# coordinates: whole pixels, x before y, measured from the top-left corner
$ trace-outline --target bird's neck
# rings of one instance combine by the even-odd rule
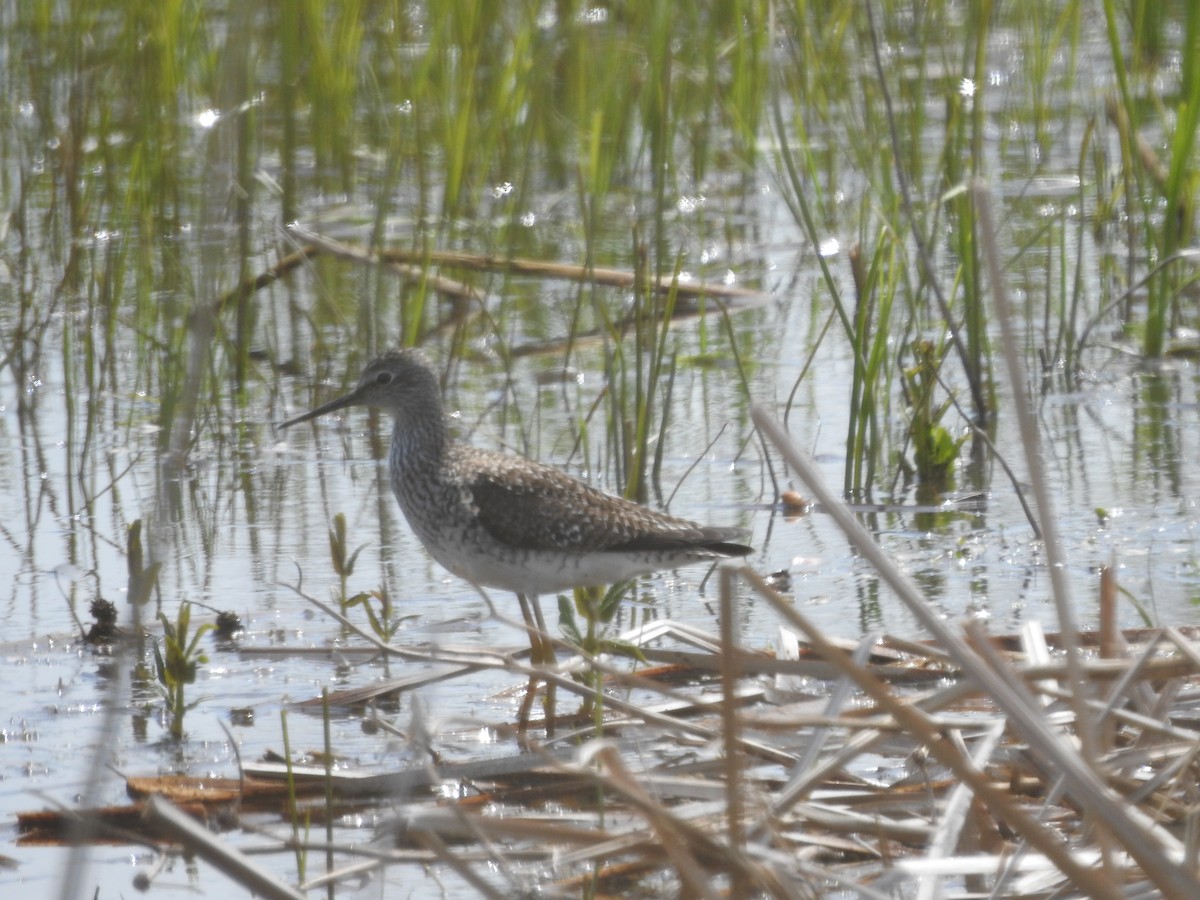
[[[423,411],[416,416],[395,415],[391,451],[393,465],[407,470],[437,468],[442,462],[448,441],[446,421],[440,409]]]

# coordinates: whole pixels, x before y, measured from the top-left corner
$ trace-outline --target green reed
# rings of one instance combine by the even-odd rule
[[[221,402],[223,369],[230,364],[240,406],[257,375],[250,354],[262,336],[262,299],[246,295],[229,316],[212,314],[213,285],[239,280],[261,268],[264,243],[255,235],[278,208],[284,222],[296,216],[304,152],[312,153],[305,191],[335,190],[374,201],[378,241],[387,209],[420,223],[434,210],[433,232],[414,230],[411,241],[433,248],[457,227],[451,217],[473,214],[498,180],[514,180],[514,197],[527,201],[544,166],[576,182],[581,228],[587,233],[588,259],[631,264],[612,254],[609,186],[618,172],[624,187],[651,191],[644,220],[657,274],[669,272],[678,249],[670,247],[668,211],[682,172],[701,175],[711,169],[710,156],[732,148],[712,135],[729,128],[735,151],[752,160],[770,43],[761,28],[765,3],[729,3],[712,10],[660,7],[598,24],[565,5],[549,32],[536,5],[506,10],[457,1],[422,10],[310,1],[223,19],[218,12],[178,1],[138,5],[120,22],[80,18],[63,42],[45,9],[33,10],[23,27],[55,46],[46,73],[76,70],[80,77],[131,88],[121,96],[97,90],[71,109],[73,148],[97,141],[104,171],[98,179],[83,174],[84,151],[64,155],[60,182],[70,186],[66,237],[52,246],[77,247],[77,237],[102,224],[121,236],[104,259],[70,259],[73,282],[87,275],[108,296],[93,303],[105,325],[83,339],[106,335],[102,359],[112,360],[119,327],[132,323],[139,342],[138,389],[158,397],[162,450],[187,453],[197,423],[217,424],[206,411]],[[358,321],[357,345],[374,349],[397,340],[387,278],[366,278],[374,303],[359,305],[364,279],[319,263],[329,284],[323,300],[333,317],[318,308],[310,325]],[[216,239],[210,230],[224,214],[236,228],[235,254],[220,254],[224,279],[196,251]],[[402,293],[405,340],[413,340],[429,323],[424,289]],[[275,154],[281,163],[276,183],[260,182],[256,161]],[[306,344],[305,322],[295,319],[271,338]],[[363,137],[377,142],[382,168],[357,150]],[[214,110],[207,140],[196,124],[205,109]],[[415,53],[405,44],[421,34],[429,52]],[[201,347],[212,359],[187,361]],[[699,50],[722,47],[721,58]]]
[[[280,721],[286,770],[286,786],[287,817],[291,828],[292,836],[291,843],[294,854],[298,881],[303,882],[306,876],[308,857],[308,840],[311,829],[311,812],[307,809],[302,811],[298,802],[298,795],[288,723],[288,710],[280,709]]]
[[[299,69],[310,116],[311,138],[321,179],[339,186],[342,191],[351,192],[355,185],[354,159],[357,95],[364,87],[359,70],[363,47],[365,3],[360,0],[333,4],[322,0],[299,0],[297,14],[300,21],[288,29],[289,37],[298,29],[305,60]]]
[[[855,285],[856,301],[853,322],[855,346],[861,350],[855,354],[849,410],[847,441],[847,463],[843,492],[850,497],[869,496],[875,483],[876,470],[880,462],[880,449],[885,446],[882,436],[887,416],[888,383],[893,370],[891,352],[888,345],[891,337],[891,317],[900,267],[896,265],[895,246],[889,235],[881,231],[869,262],[864,261],[862,249],[857,247],[850,250]]]
[[[1023,19],[1017,25],[1030,45],[1020,59],[1029,65],[1008,74],[1016,85],[1028,87],[1024,107],[1000,96],[990,79],[1005,59],[996,55],[992,34],[1005,12],[987,3],[957,9],[934,3],[913,17],[890,5],[814,7],[795,3],[780,13],[790,27],[788,49],[779,66],[771,99],[781,181],[795,220],[815,248],[839,230],[839,209],[829,201],[848,184],[860,185],[848,204],[883,225],[854,252],[866,255],[896,240],[888,259],[888,295],[903,301],[880,329],[870,327],[861,254],[840,265],[819,255],[815,261],[828,300],[855,356],[847,446],[846,493],[869,491],[883,447],[893,438],[933,433],[920,426],[921,408],[947,410],[940,400],[932,407],[909,407],[910,426],[903,435],[891,428],[869,428],[874,410],[888,408],[895,381],[877,374],[896,372],[910,344],[905,337],[947,333],[949,342],[935,341],[940,390],[963,391],[976,424],[993,421],[996,404],[991,372],[989,286],[981,268],[971,181],[999,179],[1007,159],[1020,152],[1028,158],[1060,153],[1061,122],[1051,120],[1049,87],[1065,95],[1074,84],[1083,9],[1076,2],[1037,11],[1038,28]],[[1028,323],[1044,367],[1077,353],[1084,305],[1080,256],[1068,272],[1069,250],[1062,224],[1050,223],[1030,239],[1045,246],[1048,262],[1038,276],[1045,301]],[[1083,148],[1076,152],[1083,208],[1092,206],[1086,190],[1100,180],[1085,178],[1092,126],[1082,120]],[[875,56],[874,78],[862,79],[857,93],[838,80],[843,68]],[[987,133],[1008,116],[1034,126],[1015,138],[1002,134],[998,145]],[[1019,246],[1011,262],[1022,277],[1043,267],[1025,252],[1037,243]],[[846,282],[853,282],[859,299],[852,313],[843,300]],[[936,41],[938,31],[962,35],[957,44]],[[886,56],[902,44],[913,49],[900,59]],[[932,133],[940,129],[940,152],[930,154]],[[812,60],[835,61],[825,69],[812,67]],[[1085,236],[1082,222],[1075,227],[1080,244]],[[945,115],[933,105],[941,96]]]
[[[990,394],[990,356],[987,333],[988,324],[980,254],[977,245],[973,194],[966,190],[950,202],[950,215],[957,223],[959,271],[957,280],[961,296],[961,329],[964,339],[961,360],[968,383],[974,386],[975,419],[985,423],[991,416],[995,400]],[[968,116],[961,110],[949,118],[956,123],[954,137],[948,137],[946,155],[946,182],[950,185],[966,183],[987,173],[984,152],[985,106],[981,92],[986,89],[989,65],[987,50],[993,4],[989,2],[971,4],[968,11],[967,27],[973,41],[963,50],[970,49],[970,55],[963,60],[963,70],[968,73],[974,90]]]
[[[1186,4],[1180,59],[1179,84],[1173,101],[1148,105],[1139,99],[1143,83],[1160,75],[1141,64],[1129,69],[1119,9],[1109,0],[1104,5],[1113,68],[1118,86],[1117,96],[1110,100],[1109,114],[1119,132],[1125,207],[1131,233],[1131,249],[1138,245],[1150,259],[1169,260],[1190,243],[1195,232],[1195,195],[1197,180],[1193,158],[1200,115],[1200,11],[1195,4]],[[1176,265],[1160,270],[1148,285],[1142,352],[1149,359],[1162,357],[1170,330],[1185,319],[1180,304],[1187,277]],[[1159,57],[1162,33],[1169,21],[1158,10],[1159,4],[1137,3],[1132,5],[1134,64]],[[1166,161],[1161,160],[1143,131],[1153,119],[1164,132]]]
[[[349,580],[353,573],[357,558],[367,544],[362,544],[351,552],[347,536],[346,519],[343,513],[334,515],[333,526],[328,532],[331,564],[338,579],[339,590],[337,595],[338,607],[342,614],[346,615],[349,608],[361,595],[352,598],[349,592]]]
[[[188,686],[195,683],[199,666],[209,661],[200,646],[201,638],[214,627],[206,622],[191,632],[190,616],[192,603],[182,602],[173,621],[160,611],[159,618],[163,628],[162,647],[158,640],[152,644],[158,685],[166,700],[169,731],[172,739],[178,741],[184,737],[184,720],[186,713],[198,705],[199,700],[187,701]]]
[[[823,99],[834,96],[835,86],[826,84],[824,92],[816,89],[802,53],[823,53],[826,48],[814,42],[814,35],[821,35],[830,41],[829,53],[836,58],[845,36],[840,29],[833,32],[810,31],[802,26],[804,10],[798,10],[795,31],[808,36],[807,44],[793,44],[789,63],[780,73],[773,105],[774,124],[786,201],[796,221],[814,248],[821,244],[835,216],[827,189],[835,178],[824,165],[826,161],[811,151],[810,122],[807,109],[800,103],[785,111],[782,98],[802,86],[812,89]],[[873,458],[876,444],[865,442],[862,425],[871,423],[870,409],[876,405],[867,371],[879,369],[868,365],[866,354],[876,322],[874,314],[875,282],[866,278],[858,285],[860,292],[856,315],[847,307],[839,281],[825,253],[818,253],[816,259],[827,296],[853,350],[853,373],[844,490],[851,495],[870,488],[861,481],[864,454]],[[813,119],[820,120],[832,115],[830,108],[820,105],[811,110]]]
[[[185,3],[141,4],[115,27],[88,11],[66,31],[43,9],[27,9],[21,25],[50,49],[41,85],[63,70],[82,80],[99,69],[120,85],[146,85],[121,96],[94,90],[79,102],[44,93],[46,108],[68,123],[68,145],[53,177],[66,186],[57,247],[76,248],[79,237],[104,224],[125,235],[98,251],[71,251],[61,261],[65,282],[82,289],[92,315],[89,327],[67,335],[88,348],[76,391],[124,378],[114,366],[121,327],[133,323],[139,346],[136,388],[158,398],[162,448],[187,453],[199,430],[221,427],[227,366],[242,406],[260,376],[250,356],[270,320],[269,346],[310,346],[329,359],[328,339],[339,332],[362,353],[425,334],[437,324],[438,304],[424,282],[398,287],[390,275],[320,260],[311,268],[322,286],[314,309],[265,320],[263,297],[248,296],[230,315],[209,315],[213,284],[251,274],[263,265],[265,217],[294,217],[305,194],[331,189],[365,203],[372,244],[396,239],[389,218],[410,223],[400,240],[430,250],[449,243],[633,268],[652,278],[677,270],[685,248],[673,199],[733,158],[754,165],[767,109],[774,105],[780,169],[797,220],[813,242],[845,230],[848,215],[862,214],[867,258],[884,251],[880,235],[895,235],[903,252],[888,252],[887,297],[903,297],[904,317],[867,327],[860,304],[844,305],[845,278],[817,259],[855,360],[846,490],[868,491],[891,433],[872,424],[875,409],[886,409],[899,361],[886,335],[951,328],[949,383],[965,382],[977,421],[991,415],[988,296],[979,268],[969,178],[997,174],[984,134],[988,107],[953,86],[961,76],[986,94],[993,26],[1006,12],[989,4],[927,6],[915,18],[891,4],[876,4],[874,26],[855,4],[770,6],[762,2],[634,8],[595,21],[568,3],[549,24],[536,4],[503,10],[459,0],[426,8],[304,2],[223,21],[217,12]],[[673,347],[665,309],[641,289],[636,328],[610,327],[609,375],[616,378],[608,412],[619,484],[644,495],[646,449],[665,429],[660,382]],[[1186,18],[1182,75],[1160,192],[1172,212],[1157,230],[1138,229],[1137,242],[1160,259],[1185,246],[1190,234],[1194,124],[1200,87],[1195,60],[1196,13]],[[1033,120],[1032,139],[1044,154],[1056,149],[1048,91],[1067,87],[1056,57],[1077,55],[1082,5],[1070,3],[1017,20],[1028,61],[1015,118]],[[1145,117],[1131,101],[1141,70],[1125,71],[1124,46],[1151,47],[1157,20],[1136,6],[1132,27],[1108,4],[1115,67],[1129,124],[1125,132],[1126,203],[1149,196],[1147,175],[1137,173],[1136,128]],[[1184,320],[1178,271],[1151,282],[1144,351],[1159,356],[1168,327]],[[460,322],[453,344],[463,346],[494,322],[501,341],[547,318],[537,304],[503,302],[487,319]],[[846,80],[845,72],[869,59],[872,27],[878,38],[917,46],[903,77]],[[539,195],[538,178],[560,186],[569,205],[561,235],[541,240],[519,220]],[[226,217],[236,228],[235,253],[206,261],[177,229]],[[1078,280],[1061,269],[1044,308],[1058,311],[1043,344],[1061,355],[1067,310],[1080,314]],[[579,328],[615,323],[614,298],[583,286],[577,294]],[[210,142],[198,137],[192,117],[208,105],[220,112]],[[278,184],[260,183],[254,161],[274,152],[281,163]],[[789,48],[771,80],[771,21]],[[923,259],[949,252],[958,263],[950,278]],[[836,200],[860,176],[868,186],[858,203]],[[86,174],[90,145],[105,164],[99,178]],[[889,154],[879,154],[880,138],[894,128],[899,139]],[[496,212],[504,227],[490,230],[477,223]],[[934,42],[961,25],[959,45]],[[493,187],[510,182],[509,200],[492,198]],[[1145,198],[1135,220],[1154,220]],[[940,154],[928,135],[942,127]]]
[[[636,581],[623,581],[604,588],[576,588],[571,596],[564,594],[558,596],[559,626],[563,635],[570,644],[582,650],[591,658],[607,655],[643,660],[642,653],[637,646],[620,640],[611,633],[613,621],[636,586]],[[595,695],[585,699],[583,706],[585,713],[593,708],[593,704],[603,704],[603,674],[595,670],[586,670],[573,676],[595,690]]]

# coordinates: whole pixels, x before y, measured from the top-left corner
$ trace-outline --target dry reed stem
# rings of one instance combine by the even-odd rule
[[[1049,768],[1058,772],[1078,809],[1089,809],[1110,828],[1123,847],[1136,859],[1147,877],[1167,896],[1183,898],[1200,894],[1200,882],[1193,873],[1179,868],[1182,848],[1178,840],[1122,801],[1059,731],[1048,727],[1033,696],[985,643],[972,649],[935,614],[911,579],[898,570],[840,500],[825,486],[812,465],[794,448],[789,438],[765,411],[757,407],[751,410],[754,421],[784,457],[818,502],[822,504],[847,536],[913,614],[1008,717],[1011,724]],[[1081,875],[1085,873],[1071,862],[1066,852],[1051,854],[1049,846],[1042,851]],[[1000,810],[1012,807],[1004,797],[981,784],[977,789],[988,793]],[[1030,831],[1021,833],[1032,841],[1039,840],[1037,824],[1021,815],[1020,822]],[[1108,894],[1112,883],[1097,878],[1096,889]],[[746,576],[752,583],[757,576],[746,569]],[[761,588],[772,589],[758,578]]]
[[[837,885],[870,897],[915,887],[918,896],[931,897],[945,879],[964,879],[978,889],[1046,897],[1067,883],[1101,897],[1136,889],[1143,875],[1117,844],[1108,854],[1108,871],[1088,838],[1085,807],[1062,808],[1057,774],[1006,736],[1010,722],[996,706],[979,707],[979,684],[962,679],[933,691],[912,691],[902,677],[888,681],[888,666],[866,662],[879,644],[873,635],[852,646],[809,633],[806,645],[791,641],[795,653],[819,652],[875,701],[843,708],[853,696],[840,687],[800,705],[824,714],[798,717],[792,729],[781,728],[795,684],[773,699],[755,690],[755,709],[743,709],[749,674],[738,669],[754,655],[739,651],[728,626],[720,641],[691,627],[664,622],[641,633],[706,647],[725,669],[712,699],[682,698],[692,690],[655,682],[644,673],[613,674],[605,683],[610,693],[637,680],[636,694],[615,698],[602,741],[573,746],[596,735],[588,728],[511,757],[424,765],[384,775],[351,774],[337,784],[338,795],[404,797],[393,828],[396,838],[426,849],[378,851],[370,865],[441,862],[481,895],[498,896],[554,886],[616,892],[632,880],[677,886],[700,897],[716,875],[721,890],[781,897],[815,896]],[[1089,702],[1089,715],[1113,730],[1116,747],[1100,761],[1107,785],[1158,818],[1157,828],[1190,821],[1198,731],[1165,721],[1200,672],[1200,651],[1182,634],[1151,634],[1146,650],[1127,660],[1106,660],[1095,684],[1107,685],[1104,699]],[[981,654],[1009,678],[1036,686],[1038,706],[1056,730],[1071,727],[1063,665],[1043,662],[1050,637],[1030,628],[1020,637],[1025,654],[1000,656],[1001,641],[978,632],[971,636]],[[722,575],[724,616],[734,608],[731,580],[742,577],[795,628],[791,601],[768,591],[754,572],[742,570]],[[922,776],[879,783],[854,776],[872,769],[866,753],[916,764]],[[1148,700],[1138,696],[1162,663],[1184,673]],[[886,652],[898,676],[935,649],[912,643],[906,653]],[[521,681],[530,668],[498,653],[488,666]],[[589,789],[604,796],[601,809],[579,808],[569,798]],[[364,867],[355,862],[305,885],[333,884]],[[468,797],[455,803],[437,800],[446,782],[462,785]],[[435,720],[409,729],[435,742],[441,725]],[[679,769],[668,761],[689,747],[697,759]],[[437,661],[442,653],[432,649],[411,657]],[[466,655],[454,650],[440,659],[443,666]],[[342,847],[334,850],[353,857],[369,848]],[[1007,826],[1031,842],[1015,844]],[[324,779],[323,767],[311,767],[314,780]],[[1027,811],[1042,798],[1037,820]],[[332,846],[313,842],[310,853]]]

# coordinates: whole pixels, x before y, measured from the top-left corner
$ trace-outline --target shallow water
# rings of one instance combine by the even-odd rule
[[[0,308],[7,344],[24,348],[0,373],[0,537],[4,641],[0,670],[9,698],[0,738],[0,804],[14,871],[0,871],[0,889],[56,893],[65,851],[17,847],[13,814],[46,804],[122,803],[122,780],[90,769],[100,744],[121,773],[233,774],[237,764],[223,722],[246,760],[284,749],[280,712],[329,688],[368,684],[383,676],[381,665],[299,655],[346,640],[340,627],[292,589],[296,585],[328,602],[336,589],[327,533],[334,514],[345,514],[351,548],[363,547],[349,584],[354,592],[386,588],[405,620],[395,642],[519,647],[522,633],[488,617],[475,591],[431,562],[406,527],[390,494],[377,449],[386,438],[361,410],[276,434],[271,425],[339,393],[356,375],[348,367],[359,317],[378,317],[388,341],[399,333],[400,309],[380,296],[395,289],[385,277],[323,259],[257,296],[255,343],[271,350],[244,382],[219,391],[225,406],[201,413],[179,473],[163,463],[158,381],[148,378],[135,303],[178,303],[216,264],[222,289],[235,281],[220,265],[237,232],[197,225],[203,203],[191,196],[158,247],[154,291],[126,285],[102,365],[82,363],[83,334],[103,330],[87,290],[59,291],[67,264],[53,238],[53,188],[27,202],[48,234],[26,240],[41,256],[22,270],[6,261],[5,290],[49,309],[39,341],[13,302]],[[1122,625],[1193,623],[1200,590],[1200,407],[1196,366],[1185,357],[1149,376],[1110,324],[1088,353],[1082,384],[1066,393],[1054,371],[1037,397],[1045,460],[1079,622],[1094,625],[1098,567],[1113,563],[1131,600],[1121,606]],[[917,626],[819,509],[791,521],[774,508],[772,475],[791,486],[773,453],[770,468],[756,440],[715,312],[672,326],[679,359],[659,488],[676,515],[747,528],[758,572],[786,572],[798,607],[829,633],[852,638],[877,629],[917,636]],[[441,364],[457,353],[445,394],[460,434],[481,445],[519,450],[612,488],[611,455],[601,416],[591,422],[584,451],[575,436],[603,388],[604,344],[581,344],[561,380],[562,354],[524,356],[506,370],[497,348],[564,335],[579,298],[576,288],[537,279],[481,278],[497,328],[474,331],[463,349],[435,336],[428,349]],[[780,411],[830,310],[816,262],[780,195],[774,158],[763,151],[749,173],[734,164],[675,190],[668,230],[689,271],[762,289],[767,299],[730,318],[755,401]],[[979,616],[1005,634],[1032,620],[1057,627],[1043,547],[1035,541],[1013,488],[998,466],[988,463],[982,487],[963,487],[935,512],[917,508],[911,490],[884,497],[866,520],[887,550],[950,621]],[[182,745],[168,741],[158,697],[130,689],[132,662],[78,644],[75,623],[96,595],[112,600],[128,625],[126,528],[144,521],[148,557],[163,563],[156,600],[170,619],[184,600],[239,614],[246,628],[234,650],[207,640]],[[586,247],[553,177],[513,193],[498,186],[473,220],[433,231],[448,244],[481,251],[505,246],[514,219],[522,224],[521,252],[574,263]],[[446,749],[457,756],[487,753],[495,738],[487,726],[511,720],[520,699],[508,679],[487,672],[406,695],[394,719],[403,726],[417,702]],[[842,485],[852,357],[835,327],[795,397],[788,422],[798,446],[816,458],[829,484]],[[1072,157],[1063,151],[1063,164],[1004,170],[998,193],[1011,198],[1016,235],[1045,221],[1086,222],[1092,211],[1074,206]],[[683,620],[716,633],[715,593],[701,568],[645,578],[618,627],[652,616]],[[302,221],[319,226],[336,199],[345,235],[365,243],[381,178],[351,197],[336,196],[319,172],[304,171]],[[335,716],[333,742],[353,765],[403,764],[405,746],[364,732],[357,716]],[[93,848],[80,884],[124,893],[145,855],[129,848]],[[857,239],[864,182],[845,172],[831,264],[850,283],[845,249]],[[274,243],[287,244],[274,207],[261,200],[251,215],[251,275],[275,262]],[[79,249],[98,283],[114,243],[135,242],[137,223],[117,228],[99,216]],[[757,648],[776,645],[779,621],[744,591],[739,606],[741,640]],[[1023,480],[1026,469],[1002,375],[996,447]],[[627,249],[630,229],[620,212],[650,202],[636,183],[609,203],[616,220],[594,246]],[[287,718],[290,747],[313,751],[324,745],[320,717],[292,709]],[[190,873],[181,865],[158,881],[221,896],[226,887],[208,868]],[[4,195],[11,204],[34,163],[13,144],[6,151]],[[189,165],[202,170],[207,127],[192,119],[180,125]],[[1027,309],[1047,264],[1027,259],[1013,280]],[[96,148],[81,182],[95,191],[106,166]],[[161,350],[164,373],[191,344],[186,341]],[[1084,265],[1088,297],[1105,296],[1093,267]],[[16,131],[31,143],[37,116],[31,111]],[[369,821],[347,829],[347,841],[370,838]],[[5,81],[30,89],[5,55]],[[415,214],[388,222],[391,236],[411,228]],[[1075,272],[1073,245],[1052,263]],[[279,855],[268,863],[289,878],[291,860]],[[496,595],[497,607],[515,617],[513,598]],[[269,156],[261,161],[263,179],[279,173]],[[995,135],[997,159],[1014,152]],[[114,715],[111,740],[104,737],[106,709]],[[309,353],[320,336],[334,352]],[[718,365],[700,364],[717,348]],[[1102,252],[1089,238],[1084,256]]]

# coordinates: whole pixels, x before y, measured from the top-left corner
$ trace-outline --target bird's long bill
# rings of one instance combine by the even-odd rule
[[[357,403],[357,390],[333,400],[308,412],[280,424],[278,428],[286,428],[299,423],[304,422]]]

